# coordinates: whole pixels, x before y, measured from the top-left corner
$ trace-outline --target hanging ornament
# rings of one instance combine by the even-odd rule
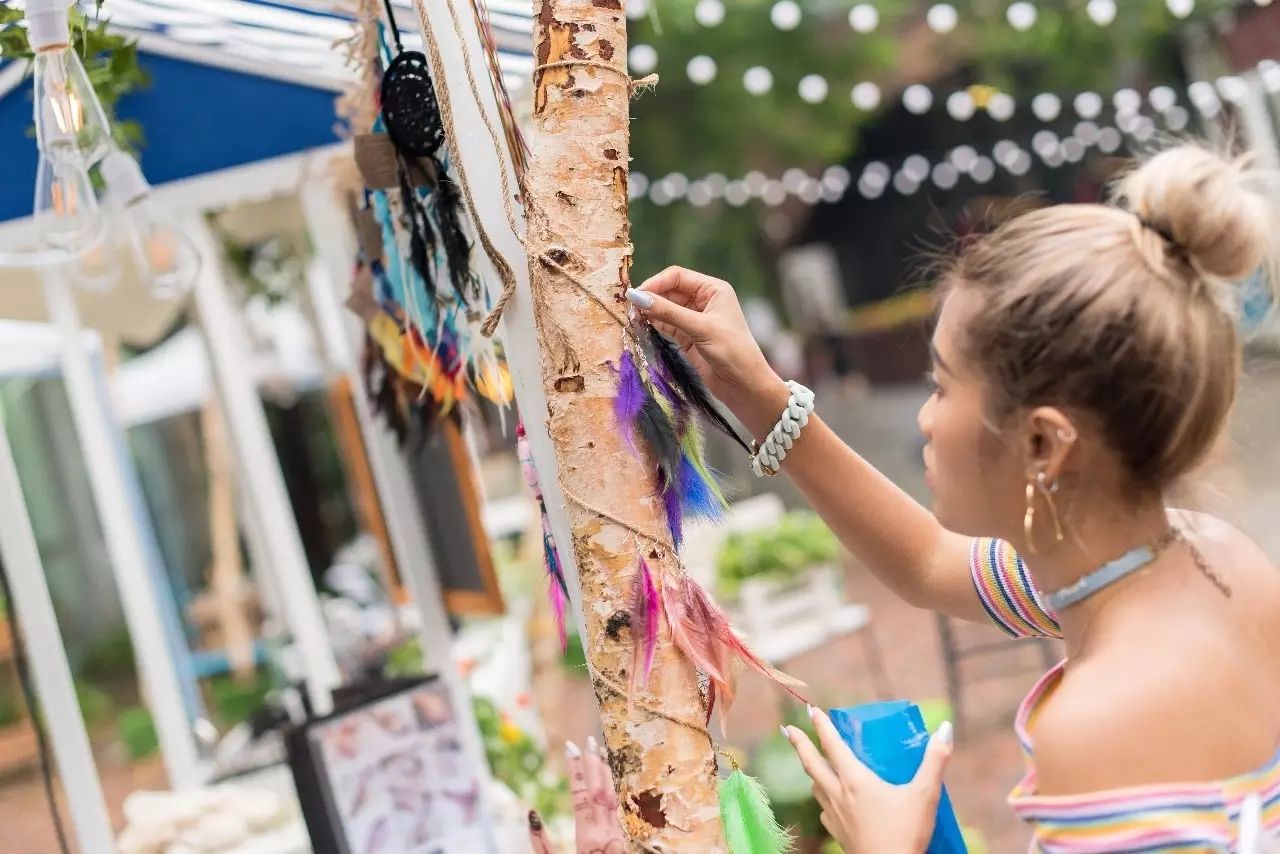
[[[718,783],[718,798],[724,835],[730,854],[784,854],[792,849],[792,837],[788,830],[779,824],[773,812],[767,793],[759,781],[745,774],[731,757],[732,772]]]
[[[559,637],[562,653],[567,649],[566,609],[569,600],[567,585],[552,533],[544,497],[533,461],[531,450],[523,423],[518,423],[517,428],[517,451],[525,481],[534,493],[540,511],[544,561],[548,584],[548,597]],[[652,653],[647,660],[652,664]]]

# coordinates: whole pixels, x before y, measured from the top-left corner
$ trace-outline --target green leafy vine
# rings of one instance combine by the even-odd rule
[[[124,96],[150,86],[150,75],[139,65],[136,41],[112,31],[108,20],[101,17],[102,0],[98,1],[92,18],[75,8],[69,11],[74,48],[81,58],[89,78],[109,120],[116,143],[126,150],[136,152],[145,142],[142,126],[134,120],[120,121],[117,115],[117,105]],[[0,59],[30,63],[34,56],[28,38],[26,26],[20,25],[25,13],[8,5],[0,7]]]

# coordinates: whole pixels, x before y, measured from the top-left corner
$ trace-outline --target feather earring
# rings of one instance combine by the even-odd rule
[[[760,659],[734,632],[726,615],[697,583],[685,575],[676,580],[668,581],[662,597],[665,614],[674,642],[681,650],[710,681],[713,693],[709,694],[708,718],[716,702],[720,702],[722,723],[736,692],[731,664],[736,658],[755,671],[777,683],[800,701],[807,703],[807,699],[800,692],[805,684],[785,674]]]
[[[628,715],[639,689],[648,685],[656,652],[659,629],[661,604],[658,590],[646,561],[641,556],[632,584],[630,618],[630,625],[633,647],[633,654],[628,687]]]
[[[773,812],[767,793],[757,780],[747,775],[735,763],[732,772],[718,783],[718,797],[724,835],[730,854],[785,854],[793,849],[791,833],[779,824]]]
[[[525,481],[534,493],[540,511],[543,539],[544,561],[548,584],[548,597],[563,653],[567,648],[567,637],[566,614],[568,598],[567,584],[551,530],[544,497],[533,461],[531,449],[523,423],[518,423],[517,428],[517,451]]]

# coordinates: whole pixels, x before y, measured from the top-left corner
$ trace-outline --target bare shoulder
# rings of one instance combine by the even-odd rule
[[[1037,716],[1032,732],[1039,795],[1075,794],[1150,784],[1204,782],[1226,779],[1262,766],[1274,750],[1273,736],[1253,737],[1262,728],[1249,726],[1240,717],[1241,696],[1229,687],[1234,680],[1228,676],[1221,685],[1206,691],[1205,668],[1172,650],[1134,650],[1069,668],[1058,687]],[[1238,726],[1205,726],[1206,721],[1234,721]]]
[[[1257,543],[1230,523],[1210,514],[1182,509],[1170,509],[1168,513],[1170,522],[1178,526],[1202,551],[1211,552],[1237,566],[1258,567],[1272,567],[1271,562]]]

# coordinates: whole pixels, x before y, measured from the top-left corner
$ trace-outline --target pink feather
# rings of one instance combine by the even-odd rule
[[[727,616],[695,581],[685,576],[666,583],[663,599],[666,616],[675,644],[710,680],[709,705],[720,703],[722,721],[729,709],[736,693],[732,664],[736,657],[750,668],[776,682],[801,702],[808,702],[800,691],[804,684],[767,664],[746,646],[733,631]]]
[[[633,657],[629,680],[629,708],[639,689],[648,685],[656,652],[658,638],[661,606],[659,594],[647,564],[641,557],[632,585],[631,616],[631,632],[633,640]]]
[[[561,583],[555,575],[548,575],[548,597],[551,605],[560,643],[562,654],[567,651],[566,604],[566,599]]]

